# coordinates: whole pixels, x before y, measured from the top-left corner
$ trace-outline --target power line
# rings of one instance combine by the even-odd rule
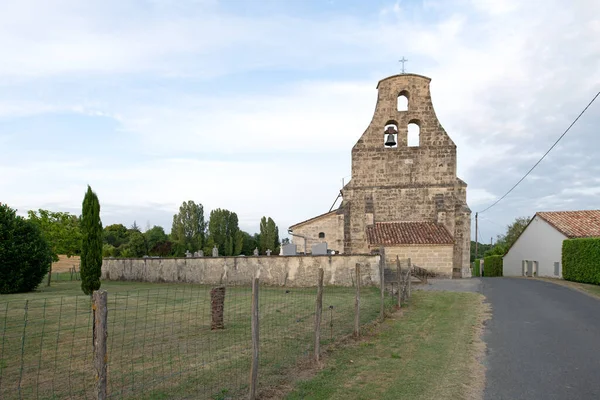
[[[592,104],[600,94],[599,91],[594,97],[577,117],[569,126],[564,132],[554,143],[548,150],[518,182],[507,192],[501,197],[492,204],[483,210],[477,213],[482,213],[488,210],[497,204],[502,200],[509,194],[530,174],[537,166],[569,131],[571,128],[587,110]]]

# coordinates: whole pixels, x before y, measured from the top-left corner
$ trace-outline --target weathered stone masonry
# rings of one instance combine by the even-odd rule
[[[413,74],[400,74],[381,80],[378,85],[378,98],[372,122],[352,149],[352,178],[342,190],[343,201],[339,209],[319,217],[291,226],[292,232],[314,237],[314,232],[324,232],[326,241],[331,248],[347,254],[366,253],[374,250],[380,244],[369,243],[366,233],[367,227],[379,222],[398,222],[417,221],[430,222],[443,225],[453,237],[452,253],[445,251],[436,268],[440,275],[459,277],[468,270],[470,247],[470,210],[466,203],[466,183],[456,176],[456,147],[439,122],[434,110],[429,89],[430,78]],[[384,129],[391,125],[397,128],[397,147],[384,147]],[[419,146],[410,147],[407,140],[408,126],[412,122],[420,128]],[[399,94],[408,98],[408,111],[398,111],[397,103]],[[332,230],[329,221],[334,216],[339,220]],[[394,243],[399,246],[414,245],[418,243]],[[337,243],[338,237],[343,237],[343,246]],[[328,237],[335,237],[337,242],[329,242]],[[295,237],[293,243],[302,244]]]
[[[324,281],[326,285],[352,286],[355,282],[354,270],[357,263],[361,265],[362,285],[379,285],[379,255],[339,255],[331,256],[284,256],[216,257],[156,258],[116,259],[103,258],[102,271],[102,279],[109,280],[148,282],[173,282],[206,284],[210,285],[233,284],[249,284],[256,275],[263,284],[283,286],[307,287],[316,286],[319,267],[324,269]]]

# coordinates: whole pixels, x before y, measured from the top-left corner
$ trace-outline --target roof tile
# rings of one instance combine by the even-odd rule
[[[453,237],[443,225],[432,222],[379,222],[367,228],[367,236],[369,244],[374,245],[390,245],[413,244],[432,244],[436,245],[447,244],[454,244]]]
[[[539,212],[536,214],[569,238],[600,237],[600,210],[584,210],[580,211],[568,211],[546,212]]]

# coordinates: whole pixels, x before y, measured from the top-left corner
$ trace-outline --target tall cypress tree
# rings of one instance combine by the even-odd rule
[[[82,234],[81,265],[80,270],[82,283],[81,288],[86,295],[91,295],[94,290],[98,290],[101,285],[100,279],[101,275],[103,236],[103,230],[100,218],[100,204],[97,196],[88,184],[88,188],[83,201],[81,222],[82,226]]]

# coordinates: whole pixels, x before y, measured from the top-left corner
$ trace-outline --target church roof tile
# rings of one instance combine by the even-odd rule
[[[370,245],[448,245],[454,244],[453,237],[443,225],[432,222],[378,222],[367,228],[367,237]]]

